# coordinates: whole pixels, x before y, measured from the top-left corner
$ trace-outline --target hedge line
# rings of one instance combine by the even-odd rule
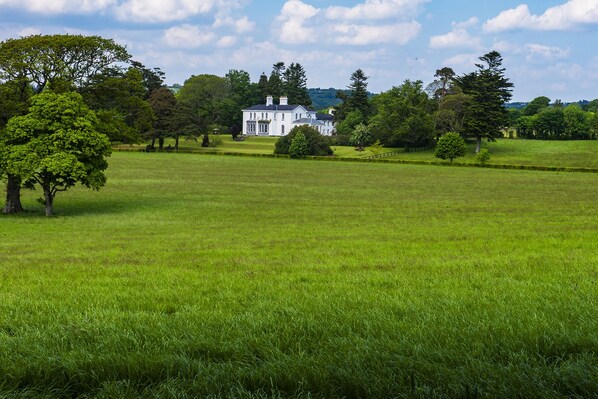
[[[525,165],[491,164],[480,165],[482,164],[462,163],[456,162],[450,163],[435,161],[408,160],[388,159],[342,158],[331,156],[309,156],[305,158],[311,160],[346,162],[357,162],[380,163],[426,165],[441,166],[470,167],[501,169],[525,170],[565,172],[598,173],[598,168],[560,167]],[[268,158],[289,158],[289,155],[254,153],[226,152],[209,151],[203,152],[199,152],[191,150],[180,150],[176,153],[183,153],[205,155],[238,156],[242,156]],[[122,148],[113,148],[113,151],[120,152],[145,152],[145,149],[140,149],[134,148],[130,149]]]

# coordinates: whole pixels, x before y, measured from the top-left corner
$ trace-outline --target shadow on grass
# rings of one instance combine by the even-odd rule
[[[62,202],[59,196],[55,201],[52,217],[71,217],[101,215],[114,215],[131,213],[149,209],[155,206],[142,199],[133,197],[127,198],[120,197],[84,199],[72,199],[66,198]],[[25,211],[17,214],[6,215],[0,213],[0,218],[46,218],[44,205],[33,202],[28,202],[24,204]]]

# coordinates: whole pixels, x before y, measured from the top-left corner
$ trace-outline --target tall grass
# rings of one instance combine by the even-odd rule
[[[56,217],[47,219],[30,191],[23,200],[30,213],[0,220],[0,396],[203,397],[591,397],[598,394],[598,250],[598,186],[595,175],[377,164],[365,164],[169,154],[115,153],[110,161],[108,185],[98,193],[79,189],[56,196]]]

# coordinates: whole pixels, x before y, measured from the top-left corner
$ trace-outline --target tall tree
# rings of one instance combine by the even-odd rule
[[[401,86],[395,87],[374,97],[372,101],[377,113],[370,120],[370,125],[374,134],[374,140],[379,139],[386,147],[424,147],[433,143],[434,131],[434,121],[431,115],[434,105],[434,101],[430,99],[424,90],[422,82],[406,80]]]
[[[35,35],[17,39],[9,39],[0,43],[0,80],[7,82],[18,82],[22,87],[32,86],[36,94],[48,88],[56,92],[63,92],[88,86],[96,75],[103,73],[114,64],[121,62],[128,62],[130,56],[124,47],[109,39],[105,39],[98,36],[66,35]],[[3,210],[7,213],[14,213],[22,210],[14,204],[20,197],[21,180],[18,175],[8,174],[7,187],[7,202]]]
[[[429,95],[437,101],[440,102],[446,95],[451,94],[455,94],[453,79],[456,75],[453,69],[449,67],[443,67],[443,68],[436,70],[434,77],[436,78],[426,89]]]
[[[257,92],[258,102],[261,104],[265,103],[269,88],[268,87],[268,77],[263,71],[262,73],[257,84]]]
[[[460,76],[454,78],[455,84],[461,89],[463,93],[471,96],[472,100],[467,117],[464,124],[464,132],[476,138],[476,153],[480,151],[482,138],[486,138],[492,141],[501,136],[501,128],[508,124],[508,114],[504,105],[510,99],[513,85],[505,75],[502,66],[502,56],[497,51],[492,51],[479,58],[484,64],[476,64],[478,70],[474,72]]]
[[[307,88],[307,79],[305,69],[298,63],[291,63],[287,69],[283,72],[284,91],[288,97],[289,104],[293,104],[302,105],[307,107],[311,107],[311,100]]]
[[[528,116],[532,116],[537,114],[544,108],[548,107],[550,103],[550,98],[543,96],[535,98],[528,104],[524,107],[522,111],[523,115]]]
[[[226,78],[213,75],[204,74],[202,75],[193,76],[186,80],[177,97],[179,101],[186,102],[192,109],[201,123],[201,128],[205,134],[210,125],[230,126],[234,121],[229,120],[237,115],[239,111],[238,105],[233,102],[230,98],[230,87],[229,82]]]
[[[367,82],[368,77],[365,74],[362,69],[357,69],[351,76],[350,80],[351,82],[348,87],[349,91],[348,105],[349,105],[351,111],[358,110],[367,119],[371,113],[371,109],[368,97]]]
[[[172,129],[172,122],[175,112],[177,100],[170,89],[164,87],[153,91],[148,101],[155,115],[155,120],[151,131],[152,146],[156,145],[154,140],[158,139],[159,145],[159,149],[163,150],[164,141],[167,136],[171,135]]]
[[[106,178],[103,172],[108,166],[105,158],[109,156],[111,151],[110,144],[107,137],[96,130],[98,122],[93,112],[87,107],[79,94],[73,92],[61,94],[46,92],[32,98],[30,112],[26,115],[12,118],[6,128],[6,133],[0,143],[0,154],[6,161],[6,168],[12,173],[21,177],[28,188],[39,184],[43,191],[46,217],[52,215],[55,195],[80,183],[89,188],[98,189],[105,184]]]
[[[159,68],[155,68],[151,69],[147,68],[141,63],[137,61],[131,61],[131,67],[137,69],[141,73],[142,77],[143,86],[145,91],[144,95],[145,99],[148,99],[152,92],[164,86],[164,81],[165,73]]]
[[[272,71],[268,80],[268,95],[272,95],[276,99],[285,94],[284,91],[285,89],[283,81],[283,77],[285,70],[285,66],[284,62],[277,62],[273,67]]]

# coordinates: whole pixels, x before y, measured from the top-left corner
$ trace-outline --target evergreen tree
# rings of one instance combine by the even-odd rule
[[[284,93],[283,81],[282,78],[285,70],[285,66],[284,62],[279,62],[273,65],[273,69],[270,75],[268,82],[268,95],[272,95],[275,99],[279,99]]]
[[[295,104],[302,105],[307,107],[311,107],[311,100],[307,88],[307,80],[305,71],[299,63],[293,63],[283,72],[283,78],[284,90],[288,97],[289,104]]]
[[[475,137],[477,142],[476,153],[480,151],[482,137],[492,141],[501,136],[501,128],[508,124],[508,113],[504,105],[510,98],[513,85],[504,75],[505,68],[501,68],[502,62],[502,56],[495,50],[479,58],[485,64],[476,64],[478,71],[454,78],[455,84],[466,94],[470,95],[472,99],[468,114],[464,122],[464,129],[465,133]]]
[[[362,70],[358,69],[351,76],[351,82],[348,88],[350,91],[348,99],[348,104],[351,111],[356,110],[360,111],[367,119],[371,113],[371,108],[368,100],[367,83],[368,78]]]
[[[263,72],[260,76],[259,80],[257,84],[257,90],[259,98],[259,102],[261,103],[265,103],[269,88],[268,85],[268,79],[267,75]]]

